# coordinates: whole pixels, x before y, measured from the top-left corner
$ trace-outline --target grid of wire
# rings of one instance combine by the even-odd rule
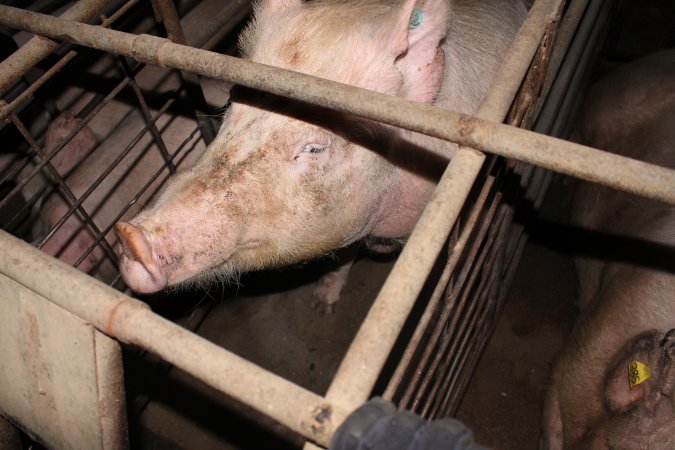
[[[194,126],[177,145],[168,146],[158,124],[176,104],[194,96],[185,96],[186,83],[180,83],[176,88],[163,93],[161,103],[149,107],[148,91],[141,88],[137,79],[146,65],[118,56],[104,55],[82,48],[71,49],[73,45],[63,44],[35,70],[25,66],[25,74],[18,84],[7,90],[0,104],[0,115],[3,119],[1,132],[6,143],[0,173],[0,209],[3,229],[42,248],[74,214],[92,237],[72,266],[79,267],[85,259],[98,249],[102,255],[97,266],[107,263],[116,268],[117,260],[111,228],[132,209],[136,210],[159,190],[166,179],[194,149],[194,141],[203,139],[204,120]],[[54,159],[113,101],[130,102],[127,115],[135,110],[141,113],[144,124],[135,134],[122,136],[126,139],[115,144],[121,150],[110,164],[102,169],[84,192],[74,192],[69,176],[74,170],[64,173],[55,167]],[[48,111],[47,121],[52,120],[63,111],[43,93],[59,90],[59,72],[78,71],[78,65],[91,65],[106,59],[105,84],[113,86],[105,93],[98,93],[83,105],[75,99],[78,109],[73,111],[78,124],[49,149],[45,144],[46,125],[35,126],[37,109]],[[85,208],[84,204],[102,183],[111,183],[110,173],[122,164],[141,164],[146,152],[160,151],[162,165],[146,175],[147,179],[121,209],[114,212],[112,220],[101,223],[95,220],[90,208]],[[152,14],[151,8],[134,0],[117,2],[109,8],[108,16],[100,15],[101,26],[109,27],[122,19],[122,27],[136,25],[135,32],[159,31],[157,26],[143,21],[137,26],[138,18]],[[42,205],[52,195],[60,195],[68,205],[58,220],[45,229],[37,230],[33,224],[40,219]],[[117,131],[125,116],[107,130],[108,136],[121,136]],[[123,286],[118,275],[101,281],[117,287]],[[152,145],[147,145],[138,152],[140,140],[149,135],[152,139]],[[232,29],[243,17],[239,11],[228,28]],[[69,243],[64,242],[60,251],[51,256],[59,257]],[[36,71],[41,72],[38,76],[27,76]],[[246,11],[249,5],[243,4],[240,9]],[[103,151],[100,144],[93,152]],[[40,187],[34,189],[26,187],[36,184]],[[87,272],[96,273],[95,266]],[[83,162],[78,160],[75,170]]]

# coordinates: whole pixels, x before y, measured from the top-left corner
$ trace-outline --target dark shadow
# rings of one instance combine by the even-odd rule
[[[440,156],[426,148],[419,146],[412,142],[401,140],[397,132],[398,128],[339,112],[333,111],[327,108],[237,85],[233,87],[230,94],[233,103],[240,103],[299,120],[324,128],[346,140],[371,150],[384,158],[396,167],[405,168],[416,175],[432,180],[438,180],[449,162],[449,158]]]

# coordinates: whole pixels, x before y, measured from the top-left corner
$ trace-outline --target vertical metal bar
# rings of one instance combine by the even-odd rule
[[[202,135],[207,145],[211,143],[214,139],[216,134],[213,124],[209,118],[211,115],[203,93],[198,75],[190,72],[180,71],[181,76],[184,80],[187,96],[194,109],[196,119],[201,129]],[[188,45],[179,17],[174,4],[172,0],[152,0],[153,9],[158,16],[163,24],[167,34],[168,39],[177,44]]]
[[[478,175],[485,157],[471,149],[461,148],[449,165],[418,222],[411,236],[347,353],[325,397],[342,405],[346,410],[352,410],[367,399],[388,356],[408,313],[420,293],[430,269],[456,220],[470,190],[470,186]],[[501,121],[506,114],[523,77],[527,71],[552,14],[563,0],[538,0],[532,8],[525,22],[516,36],[491,89],[479,108],[478,117]]]
[[[176,169],[169,157],[169,152],[163,139],[155,123],[152,119],[152,115],[143,95],[141,90],[136,82],[132,71],[124,57],[120,56],[119,60],[127,77],[129,78],[131,87],[139,103],[142,114],[152,136],[165,162],[168,163],[168,167],[171,174],[175,173]]]

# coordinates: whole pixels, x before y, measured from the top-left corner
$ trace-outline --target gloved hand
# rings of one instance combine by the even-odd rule
[[[392,403],[376,397],[372,399],[352,413],[337,430],[332,439],[328,450],[488,450],[476,444],[473,439],[473,433],[467,427],[457,420],[448,418],[431,421],[427,421],[418,415],[408,411],[402,411],[398,412]]]

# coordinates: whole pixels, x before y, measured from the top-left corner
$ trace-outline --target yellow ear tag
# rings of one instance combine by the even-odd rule
[[[639,361],[632,361],[628,366],[628,371],[629,385],[631,389],[640,384],[644,382],[651,377],[652,373],[651,369],[646,365]]]

